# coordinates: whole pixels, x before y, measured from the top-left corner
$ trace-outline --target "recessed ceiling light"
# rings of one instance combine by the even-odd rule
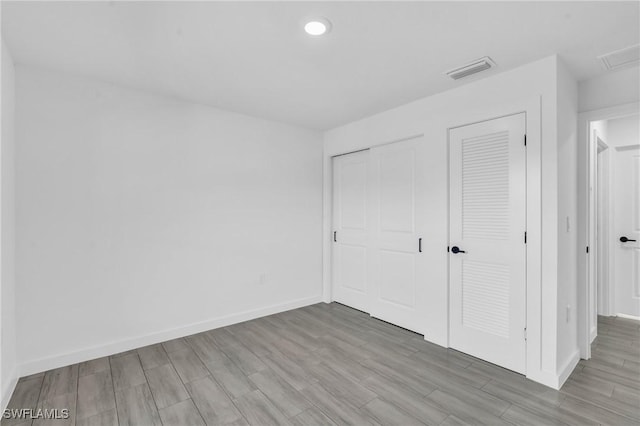
[[[316,18],[307,22],[304,26],[305,32],[310,35],[315,36],[319,36],[328,33],[331,29],[331,23],[327,19],[323,18]]]

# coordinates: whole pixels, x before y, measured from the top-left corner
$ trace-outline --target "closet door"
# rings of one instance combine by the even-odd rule
[[[372,242],[370,274],[371,288],[371,315],[386,321],[417,332],[424,333],[425,327],[424,321],[426,308],[427,286],[425,275],[425,259],[421,252],[421,222],[426,219],[427,197],[425,185],[424,168],[419,165],[426,149],[424,136],[371,149],[372,187],[372,199],[371,220]]]
[[[450,347],[521,373],[525,371],[526,271],[525,214],[526,170],[525,123],[524,113],[453,129],[450,133]]]
[[[369,171],[369,150],[333,157],[333,249],[332,253],[333,293],[333,300],[369,313],[369,294],[371,290],[368,284],[368,275],[370,232]]]

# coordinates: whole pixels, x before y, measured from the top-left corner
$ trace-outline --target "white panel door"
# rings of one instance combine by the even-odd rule
[[[369,296],[368,275],[370,235],[369,216],[369,150],[338,156],[333,158],[333,257],[332,261],[333,285],[333,300],[369,313]]]
[[[526,148],[524,144],[525,126],[525,114],[518,114],[450,130],[450,347],[521,373],[525,373],[526,270],[525,219],[526,209],[525,184]]]
[[[423,334],[425,329],[426,289],[424,257],[420,254],[421,221],[425,221],[426,197],[424,168],[419,166],[426,149],[424,136],[371,149],[372,187],[372,213],[371,217],[372,241],[370,277],[372,290],[370,315]]]
[[[615,312],[640,318],[640,178],[640,148],[616,148],[616,160],[614,172],[614,207],[616,238],[614,253],[615,260],[614,275],[615,285],[614,290]]]

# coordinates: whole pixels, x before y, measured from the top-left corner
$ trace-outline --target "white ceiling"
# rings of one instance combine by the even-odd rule
[[[605,73],[596,56],[640,42],[640,2],[190,2],[2,2],[2,33],[15,61],[94,77],[128,86],[200,102],[224,109],[319,129],[326,129],[556,53],[563,57],[579,81]],[[498,68],[456,83],[442,74],[448,69],[485,55],[494,59]],[[322,38],[308,37],[301,28],[306,17],[324,16],[333,22],[333,32]]]

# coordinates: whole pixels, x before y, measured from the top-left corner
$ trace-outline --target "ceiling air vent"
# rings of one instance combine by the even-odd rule
[[[640,63],[640,45],[636,45],[614,51],[598,57],[602,63],[606,70],[612,70]]]
[[[492,68],[497,65],[488,57],[484,57],[464,65],[448,71],[445,74],[455,80],[457,80],[482,71]]]

